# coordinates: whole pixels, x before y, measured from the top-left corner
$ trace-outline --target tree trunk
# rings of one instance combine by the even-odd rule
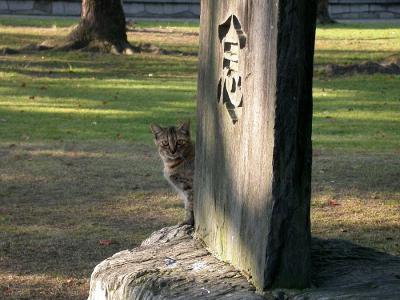
[[[329,0],[318,0],[317,11],[317,19],[320,24],[332,24],[336,22],[330,17],[328,7],[329,9]]]
[[[78,26],[72,31],[68,37],[68,43],[63,47],[77,49],[88,47],[100,48],[100,49],[120,54],[131,54],[133,51],[127,39],[126,30],[126,23],[121,0],[82,0],[82,9],[80,22]]]

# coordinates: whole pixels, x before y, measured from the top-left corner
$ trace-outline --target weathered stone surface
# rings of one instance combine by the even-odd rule
[[[298,300],[329,299],[397,299],[400,294],[400,258],[355,245],[345,241],[313,239],[312,244],[312,276],[313,288],[301,291],[291,290],[274,290],[266,292],[263,296],[255,293],[253,288],[237,270],[211,256],[201,243],[191,238],[191,227],[180,227],[174,226],[161,229],[154,233],[137,248],[120,252],[99,264],[95,269],[91,278],[89,300],[184,299],[256,299],[294,299]]]
[[[260,295],[254,294],[254,289],[239,272],[227,264],[222,262],[211,256],[201,243],[193,239],[190,234],[191,230],[189,226],[180,227],[175,226],[164,228],[154,233],[137,248],[130,251],[126,250],[118,253],[99,264],[95,269],[91,277],[91,283],[89,300],[165,299],[264,299]]]

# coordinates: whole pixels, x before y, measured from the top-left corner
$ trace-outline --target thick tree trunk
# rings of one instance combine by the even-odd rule
[[[336,22],[330,17],[328,8],[329,6],[329,0],[318,0],[317,13],[317,19],[320,24],[331,24]]]
[[[129,43],[127,39],[125,17],[121,0],[82,0],[82,7],[81,18],[79,23],[66,38],[58,39],[50,39],[38,44],[31,44],[18,49],[12,49],[8,48],[0,49],[0,53],[7,54],[15,54],[27,52],[46,50],[59,50],[63,51],[83,49],[95,51],[108,52],[116,54],[125,54],[129,55],[138,50],[133,48]]]
[[[121,0],[82,0],[82,10],[80,23],[76,29],[72,31],[68,38],[71,43],[71,46],[77,48],[82,48],[94,43],[98,46],[103,47],[107,50],[118,53],[130,52],[131,48],[127,39],[125,17],[122,6]]]

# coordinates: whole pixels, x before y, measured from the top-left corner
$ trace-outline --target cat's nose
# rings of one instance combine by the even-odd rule
[[[176,148],[174,147],[170,147],[170,150],[173,155],[176,151]]]

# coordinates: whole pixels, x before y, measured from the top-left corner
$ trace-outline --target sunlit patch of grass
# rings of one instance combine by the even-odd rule
[[[51,27],[69,27],[78,23],[79,19],[78,17],[47,17],[41,18],[40,16],[34,17],[12,16],[2,16],[0,20],[0,26],[25,27],[44,27],[42,28]],[[192,30],[198,30],[199,25],[199,21],[175,21],[171,20],[167,21],[161,20],[157,21],[149,20],[134,20],[134,26],[140,28],[147,28],[176,29],[180,29],[185,31]]]
[[[349,197],[336,199],[333,206],[330,197],[321,197],[314,200],[312,208],[312,230],[314,235],[325,238],[336,238],[350,240],[367,247],[372,247],[381,251],[395,255],[400,255],[400,221],[399,217],[400,211],[400,198],[396,205],[387,205],[385,201],[379,200],[362,199],[355,197]]]
[[[382,151],[391,152],[400,150],[400,96],[399,76],[380,75],[372,76],[354,76],[315,80],[314,85],[314,116],[313,135],[314,147],[318,148],[366,152]]]
[[[175,28],[171,29],[153,29],[152,31],[150,29],[144,32],[128,32],[128,38],[132,45],[145,44],[149,43],[154,45],[163,49],[169,50],[180,51],[184,53],[192,55],[196,55],[198,51],[198,45],[199,41],[198,30],[194,31],[187,31],[187,28],[184,29],[180,28]]]
[[[316,37],[316,47],[315,62],[318,64],[324,64],[328,63],[343,64],[355,63],[367,60],[380,60],[390,55],[398,53],[399,49],[400,31],[400,26],[397,24],[381,24],[340,24],[328,26],[322,26],[318,27]]]
[[[4,272],[0,271],[0,297],[3,299],[69,299],[74,300],[83,299],[82,295],[84,295],[89,285],[88,279],[84,279],[72,277],[56,277],[43,274],[18,274],[11,272]]]
[[[54,38],[60,38],[66,36],[70,29],[68,28],[46,28],[48,27],[38,28],[15,27],[13,26],[0,26],[0,48],[5,47],[13,48],[17,48],[25,46],[29,44],[35,44],[40,43],[47,39]]]
[[[1,139],[12,141],[16,136],[18,140],[29,138],[30,140],[51,139],[120,139],[150,142],[152,138],[149,133],[148,124],[155,121],[166,124],[175,123],[177,119],[193,119],[195,103],[195,79],[196,59],[191,57],[180,58],[171,56],[167,60],[157,55],[144,54],[131,57],[117,57],[110,55],[99,56],[88,53],[66,54],[34,54],[36,55],[6,57],[0,64],[0,91],[2,95],[0,99],[0,115],[3,121],[0,130]]]

